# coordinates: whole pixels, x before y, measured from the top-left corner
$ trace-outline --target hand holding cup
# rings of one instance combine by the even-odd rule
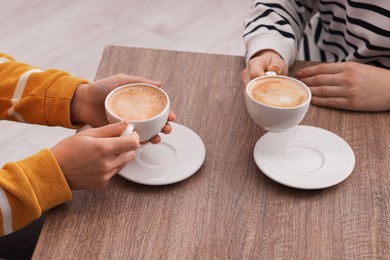
[[[140,141],[144,142],[157,135],[164,127],[168,119],[170,111],[170,101],[166,92],[160,88],[146,83],[135,83],[124,85],[113,90],[107,95],[105,102],[105,109],[108,120],[111,123],[115,123],[124,120],[129,121],[129,127],[121,134],[124,135],[130,134],[133,131],[137,132],[140,137]]]
[[[245,99],[248,112],[253,121],[267,131],[276,132],[280,132],[285,131],[297,125],[302,121],[306,114],[310,105],[311,97],[310,89],[302,82],[293,78],[286,76],[277,75],[273,72],[267,72],[265,76],[259,77],[252,80],[248,83],[245,89]]]

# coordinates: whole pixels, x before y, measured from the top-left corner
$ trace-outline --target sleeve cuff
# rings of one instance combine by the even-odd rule
[[[71,120],[70,111],[70,107],[73,96],[76,89],[79,85],[84,83],[88,83],[88,81],[83,79],[73,77],[69,75],[63,75],[54,81],[48,90],[45,99],[45,114],[46,120],[49,125],[61,126],[69,128],[78,128],[84,125],[76,125],[72,124]]]
[[[248,42],[246,43],[247,53],[245,58],[247,63],[251,59],[253,55],[262,50],[269,49],[273,50],[279,54],[286,62],[290,67],[295,60],[296,55],[298,51],[295,51],[295,45],[293,40],[282,38],[272,35],[262,35],[253,38]]]
[[[60,167],[57,162],[54,156],[49,149],[45,149],[40,152],[19,162],[18,163],[25,173],[30,182],[39,203],[42,209],[42,212],[68,201],[72,199],[72,194]]]

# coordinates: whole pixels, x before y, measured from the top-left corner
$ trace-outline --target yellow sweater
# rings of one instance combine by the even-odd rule
[[[70,120],[70,103],[77,86],[87,81],[70,76],[70,75],[62,71],[56,70],[41,70],[16,61],[8,55],[0,53],[0,119],[10,120],[29,123],[74,128]],[[71,191],[55,158],[49,149],[45,149],[21,161],[6,163],[0,171],[0,236],[14,232],[41,216],[42,212],[67,201],[71,200]]]

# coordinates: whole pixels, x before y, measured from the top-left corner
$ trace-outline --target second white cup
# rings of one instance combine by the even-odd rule
[[[304,83],[296,79],[286,76],[277,75],[273,72],[267,72],[266,76],[255,78],[248,83],[245,90],[245,99],[248,112],[253,121],[267,131],[276,132],[280,132],[285,131],[299,124],[305,116],[309,108],[311,99],[311,91]]]

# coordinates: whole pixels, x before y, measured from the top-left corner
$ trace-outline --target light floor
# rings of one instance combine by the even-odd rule
[[[31,1],[23,0],[14,1],[0,0],[0,52],[8,53],[18,60],[44,69],[55,68],[67,71],[73,75],[93,81],[105,45],[114,45],[223,54],[244,55],[244,48],[242,38],[243,22],[250,9],[250,0],[107,0],[35,0]],[[45,147],[51,147],[60,140],[73,134],[73,130],[56,127],[45,127],[4,121],[0,121],[0,166],[9,161],[22,159]]]

